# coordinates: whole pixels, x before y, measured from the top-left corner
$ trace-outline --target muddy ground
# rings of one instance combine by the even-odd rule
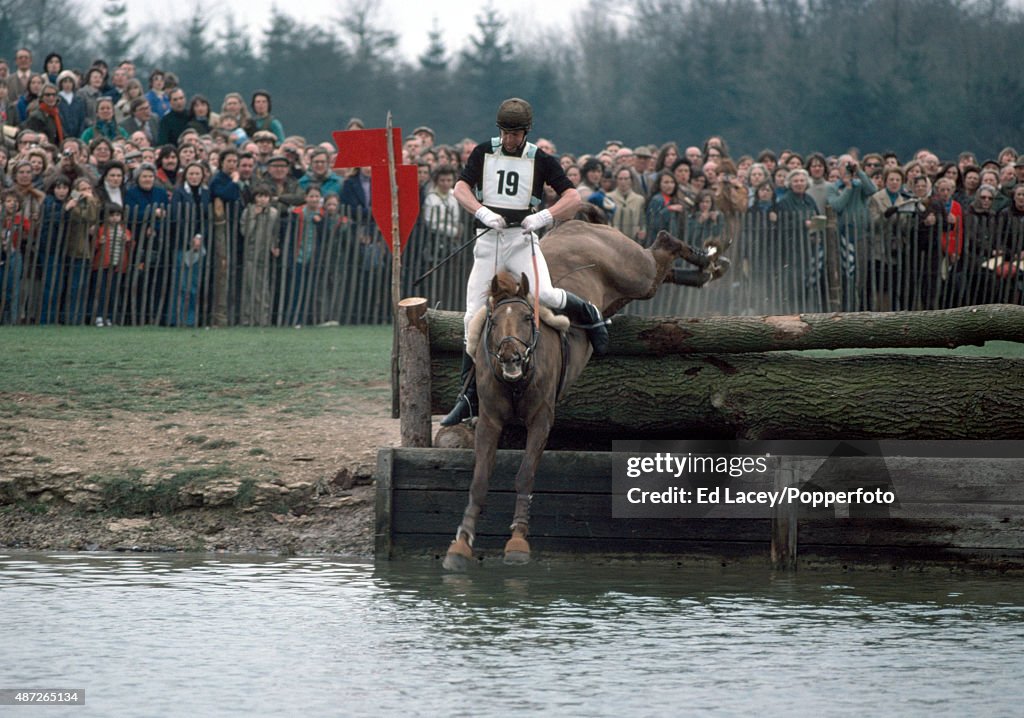
[[[285,554],[334,554],[367,558],[373,554],[374,492],[372,481],[378,447],[399,445],[398,421],[382,415],[379,405],[348,407],[347,414],[304,417],[271,411],[234,417],[179,413],[164,418],[112,412],[100,418],[0,418],[0,547],[42,550],[191,551],[262,552]],[[24,397],[24,402],[39,402],[38,397]]]

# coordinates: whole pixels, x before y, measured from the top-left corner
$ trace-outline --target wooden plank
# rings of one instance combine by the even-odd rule
[[[643,538],[698,538],[712,540],[743,540],[768,541],[768,519],[614,519],[606,508],[605,513],[562,507],[541,507],[535,500],[529,530],[533,536],[612,538],[616,537]],[[457,502],[441,500],[429,506],[440,510],[408,510],[402,505],[406,497],[396,497],[393,532],[395,542],[405,533],[433,532],[453,535],[461,517],[466,500]],[[510,494],[498,504],[490,502],[478,525],[477,533],[507,536],[513,510],[514,497]]]
[[[396,489],[443,490],[468,491],[472,478],[475,453],[471,450],[443,449],[408,449],[396,451],[394,457],[394,485]],[[534,493],[569,492],[607,494],[611,492],[612,471],[611,455],[606,452],[551,452],[544,453],[538,467]],[[490,486],[492,490],[513,490],[515,475],[522,457],[522,451],[499,450]]]
[[[771,547],[770,551],[772,566],[780,570],[791,570],[796,568],[798,531],[798,526],[796,505],[788,503],[774,507],[771,522]],[[793,474],[791,468],[780,468],[776,472],[774,489],[778,491],[793,484]]]
[[[537,558],[560,555],[640,558],[678,558],[687,557],[702,560],[735,559],[755,557],[762,562],[768,562],[769,542],[737,541],[727,542],[669,539],[591,539],[579,537],[568,539],[553,540],[546,537],[532,536],[530,540],[532,550]],[[395,544],[394,556],[430,555],[438,558],[442,556],[452,538],[451,532],[444,534],[407,534],[401,544]],[[507,536],[478,536],[474,549],[478,554],[497,556],[502,552]]]
[[[790,544],[779,542],[777,552],[788,566],[821,557],[879,564],[904,561],[962,562],[976,557],[985,562],[1015,561],[1024,554],[1024,485],[1019,480],[1024,464],[1021,459],[956,459],[933,457],[886,457],[885,470],[899,491],[900,506],[890,508],[890,518],[835,518],[833,508],[816,518],[803,517],[782,527]],[[596,553],[603,556],[671,554],[768,558],[772,534],[769,519],[617,519],[612,517],[610,452],[547,452],[541,463],[532,511],[531,542],[538,551],[551,554]],[[378,456],[377,556],[383,557],[411,553],[439,554],[447,547],[467,501],[474,452],[461,450],[388,449]],[[507,537],[514,499],[513,478],[522,452],[500,451],[485,514],[481,518],[476,547],[499,551]],[[851,481],[844,470],[829,479],[838,490]],[[878,468],[878,456],[851,460],[848,469],[862,462]],[[792,552],[797,525],[800,542],[799,558]]]
[[[868,456],[836,459],[788,457],[784,460],[793,466],[803,480],[810,478],[822,489],[838,491],[865,485],[863,477],[873,475],[890,480],[901,503],[945,503],[966,502],[1024,504],[1024,483],[1020,479],[1024,474],[1024,458],[901,456],[872,457]]]
[[[375,504],[375,557],[382,559],[391,558],[392,548],[393,493],[392,489],[393,449],[386,448],[378,450],[378,459],[375,480],[376,493]]]
[[[1024,504],[1006,504],[979,502],[903,502],[899,509],[892,511],[893,518],[899,518],[920,520],[935,519],[959,522],[971,519],[993,519],[999,521],[1024,520]]]
[[[1005,522],[994,518],[960,520],[857,519],[825,521],[801,521],[800,526],[800,546],[896,546],[945,547],[966,549],[985,548],[1001,548],[1014,551],[1024,551],[1024,521]]]
[[[831,545],[802,547],[800,565],[823,563],[827,565],[844,564],[856,564],[873,567],[888,566],[895,568],[912,566],[921,567],[948,565],[952,568],[977,568],[1003,570],[1024,568],[1024,551],[996,549],[920,546],[868,546]]]

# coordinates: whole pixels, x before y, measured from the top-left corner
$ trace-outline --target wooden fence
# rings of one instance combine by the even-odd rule
[[[64,211],[47,211],[15,242],[6,233],[0,277],[0,323],[103,323],[170,326],[368,324],[389,323],[391,318],[389,255],[370,218],[357,214],[324,216],[311,231],[292,212],[283,216],[275,242],[280,255],[256,247],[241,231],[241,214],[228,212],[222,220],[181,206],[161,218],[129,213],[125,225],[132,237],[113,263],[99,246],[100,228],[90,227],[82,247],[82,232]],[[963,246],[955,258],[943,250],[940,233],[902,214],[871,226],[832,226],[832,231],[808,229],[809,216],[782,214],[776,222],[753,212],[744,216],[739,238],[727,254],[733,264],[726,276],[700,290],[666,285],[652,301],[630,304],[623,313],[650,316],[754,315],[830,311],[937,309],[976,304],[1021,302],[1024,247],[1024,218],[965,216]],[[459,216],[457,237],[431,230],[446,223],[426,216],[416,225],[403,258],[403,295],[427,297],[431,308],[461,310],[465,301],[465,283],[473,260],[470,247],[418,284],[414,280],[474,235],[470,217]],[[682,238],[698,246],[715,229],[682,227]]]

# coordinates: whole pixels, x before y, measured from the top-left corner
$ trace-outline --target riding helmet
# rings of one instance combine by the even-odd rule
[[[497,116],[497,125],[499,129],[510,131],[528,131],[532,128],[533,111],[531,105],[526,101],[520,98],[509,98],[502,102],[498,109]]]

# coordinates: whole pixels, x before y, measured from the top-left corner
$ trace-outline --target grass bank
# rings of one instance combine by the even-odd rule
[[[327,412],[348,412],[353,401],[379,403],[382,411],[390,411],[389,373],[392,330],[387,326],[291,329],[238,328],[194,331],[167,328],[5,327],[0,332],[0,418],[53,418],[61,415],[118,410],[154,415],[182,411],[239,414],[266,406],[308,417]]]

